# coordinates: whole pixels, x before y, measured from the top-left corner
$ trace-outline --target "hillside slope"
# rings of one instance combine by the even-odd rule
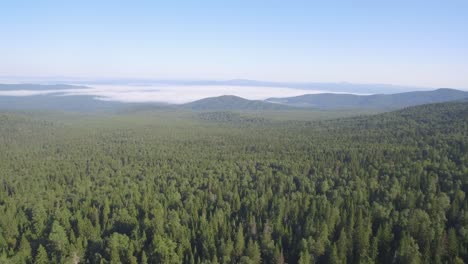
[[[290,109],[294,107],[278,104],[257,100],[250,100],[235,96],[231,95],[222,95],[224,96],[206,98],[182,105],[181,107],[188,109],[197,110],[275,110]]]
[[[271,98],[265,100],[269,102],[298,107],[308,107],[324,109],[350,109],[357,108],[380,109],[387,109],[389,110],[424,104],[446,102],[468,98],[468,92],[452,89],[443,88],[432,91],[418,91],[393,94],[359,95],[349,94],[334,94],[330,93],[318,94],[308,94],[300,96],[283,98]]]

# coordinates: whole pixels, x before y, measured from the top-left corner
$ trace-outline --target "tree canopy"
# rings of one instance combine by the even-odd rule
[[[281,121],[229,113],[180,114],[171,112],[153,113],[137,113],[103,116],[77,116],[54,113],[39,115],[20,113],[0,113],[0,263],[459,263],[468,262],[468,107],[467,102],[427,105],[371,116],[310,121],[294,121],[294,112],[289,120]]]

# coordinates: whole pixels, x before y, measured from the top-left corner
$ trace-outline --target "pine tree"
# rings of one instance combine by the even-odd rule
[[[312,258],[308,250],[303,250],[300,254],[298,264],[310,264],[315,263],[312,260]]]
[[[243,229],[242,224],[240,224],[238,230],[236,237],[235,248],[235,253],[237,257],[239,257],[243,256],[244,249],[245,247],[245,243]]]
[[[51,233],[49,235],[49,240],[54,250],[59,256],[67,253],[68,245],[68,238],[66,232],[62,226],[60,225],[58,221],[54,221],[52,227]]]
[[[455,229],[454,228],[450,228],[448,232],[448,240],[447,244],[448,252],[450,259],[455,259],[458,255],[458,243]]]
[[[142,251],[141,258],[141,264],[148,264],[148,259],[145,252],[146,251]]]
[[[283,252],[279,247],[276,247],[275,250],[274,259],[274,263],[277,264],[284,264],[285,262]]]
[[[328,257],[328,263],[335,264],[344,263],[343,261],[342,263],[338,256],[337,249],[334,243],[330,248],[329,250]]]
[[[40,245],[37,251],[34,263],[37,264],[48,264],[49,262],[49,260],[46,249],[41,245]]]
[[[23,235],[20,242],[19,250],[18,255],[20,255],[24,262],[29,263],[31,259],[32,251],[30,244],[25,235]]]
[[[248,256],[253,264],[256,264],[261,263],[261,254],[260,249],[257,242],[252,240],[249,240],[248,245],[246,251],[246,256]]]
[[[398,263],[402,263],[417,264],[421,263],[421,255],[419,251],[419,248],[417,244],[413,238],[409,235],[405,233],[400,241],[400,244],[396,255]]]

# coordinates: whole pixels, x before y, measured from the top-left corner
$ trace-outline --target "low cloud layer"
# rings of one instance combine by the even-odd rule
[[[262,100],[271,97],[285,97],[327,92],[318,90],[306,90],[289,88],[271,87],[243,86],[219,86],[175,85],[145,86],[119,85],[94,85],[86,88],[59,90],[18,90],[0,91],[0,96],[26,96],[43,95],[66,96],[86,95],[91,96],[98,100],[125,102],[158,102],[174,104],[181,104],[205,98],[226,95],[234,95],[249,99]]]

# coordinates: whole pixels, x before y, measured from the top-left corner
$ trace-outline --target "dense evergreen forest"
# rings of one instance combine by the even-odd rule
[[[99,116],[58,113],[38,114],[0,112],[0,263],[316,263],[468,263],[468,102],[425,105],[377,115],[315,120],[295,120],[293,112],[281,114],[291,118],[273,119],[266,116],[229,112],[181,113],[177,111],[153,111]]]

